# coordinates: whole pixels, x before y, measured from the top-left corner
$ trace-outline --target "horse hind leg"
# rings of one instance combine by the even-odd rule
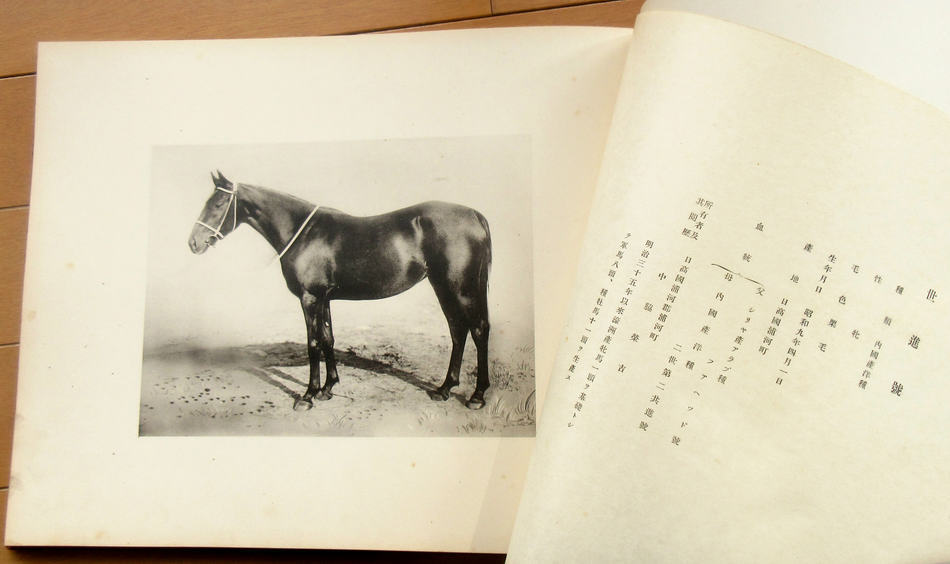
[[[490,327],[486,311],[473,315],[471,319],[470,330],[476,346],[477,358],[477,368],[476,387],[470,399],[466,402],[466,406],[471,409],[480,409],[485,406],[484,394],[490,386],[488,355],[488,347]]]
[[[458,386],[462,358],[467,338],[468,330],[467,324],[463,317],[462,309],[458,299],[446,286],[430,278],[431,283],[438,298],[449,327],[452,344],[452,349],[445,379],[441,386],[435,390],[427,391],[430,398],[437,401],[445,401],[450,397],[452,388]]]
[[[485,406],[484,394],[490,385],[488,365],[488,357],[489,323],[482,307],[466,307],[461,303],[473,301],[453,296],[443,307],[449,326],[453,345],[449,365],[444,382],[439,388],[428,392],[431,399],[443,401],[449,399],[452,389],[458,385],[462,358],[468,333],[471,333],[477,349],[477,368],[476,387],[466,406],[471,409],[479,409]]]
[[[443,246],[430,247],[426,254],[429,278],[448,322],[453,342],[453,349],[445,381],[437,390],[428,392],[433,399],[444,400],[448,398],[452,387],[458,385],[460,368],[467,334],[471,333],[477,349],[477,377],[475,391],[465,405],[471,409],[479,409],[485,406],[484,394],[490,385],[488,358],[489,329],[487,292],[491,258],[491,243],[487,223],[481,215],[476,213],[476,218],[480,223],[484,236]]]
[[[488,286],[491,263],[491,243],[487,222],[479,213],[478,218],[485,231],[485,239],[478,244],[473,244],[473,260],[468,270],[470,284],[466,289],[472,297],[467,313],[471,333],[476,346],[477,358],[477,371],[476,386],[474,392],[465,405],[471,409],[479,409],[485,406],[484,394],[490,386],[488,354],[490,328],[488,306]]]
[[[435,400],[446,400],[450,395],[451,389],[458,385],[462,358],[468,333],[471,333],[476,346],[477,356],[477,367],[476,386],[473,394],[465,404],[471,409],[479,409],[485,406],[484,394],[490,386],[488,356],[489,326],[487,307],[487,288],[480,288],[476,296],[468,296],[462,291],[454,291],[452,284],[442,284],[430,278],[448,322],[453,345],[448,369],[445,380],[438,389],[429,392],[430,397]]]
[[[450,321],[450,333],[452,341],[452,350],[448,367],[445,378],[442,384],[438,389],[427,392],[432,400],[444,401],[450,397],[452,388],[458,386],[460,381],[460,374],[461,362],[467,338],[468,330],[464,323],[457,321]]]

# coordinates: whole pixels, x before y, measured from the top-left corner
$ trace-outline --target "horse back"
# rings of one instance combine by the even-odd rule
[[[455,280],[460,284],[487,284],[487,273],[491,260],[491,243],[487,220],[473,208],[445,202],[430,201],[376,216],[357,217],[329,208],[321,208],[316,214],[302,237],[305,241],[292,261],[292,274],[298,278],[301,287],[326,287],[334,299],[374,299],[386,297],[405,291],[427,276],[440,280]]]

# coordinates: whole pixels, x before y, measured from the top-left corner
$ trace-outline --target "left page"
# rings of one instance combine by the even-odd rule
[[[506,549],[534,436],[534,413],[545,388],[573,271],[631,31],[576,28],[444,32],[370,37],[194,42],[43,44],[40,49],[34,170],[25,283],[17,411],[6,542],[12,545],[159,545],[305,547],[499,552]],[[471,326],[465,348],[452,352],[460,308],[468,303],[469,270],[488,276],[485,303],[491,329]],[[314,308],[313,289],[319,278],[334,288],[327,310]],[[454,366],[461,382],[441,402],[431,399]],[[340,382],[327,389],[332,354]],[[321,361],[313,393],[314,353]],[[476,393],[486,374],[491,387]]]

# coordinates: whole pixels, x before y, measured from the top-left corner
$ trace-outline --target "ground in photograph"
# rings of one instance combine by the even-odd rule
[[[340,381],[333,389],[334,397],[328,401],[314,401],[313,410],[293,411],[294,400],[305,392],[309,376],[306,348],[303,343],[281,343],[209,349],[179,346],[146,355],[144,359],[139,433],[144,436],[251,435],[376,436],[454,436],[458,435],[533,436],[535,431],[535,386],[532,345],[517,347],[497,356],[490,352],[491,389],[487,392],[485,408],[474,412],[463,405],[475,388],[475,349],[470,341],[465,352],[460,385],[447,402],[432,401],[426,392],[441,385],[448,364],[450,345],[447,337],[436,343],[426,334],[400,334],[398,341],[381,337],[385,331],[367,329],[356,338],[348,337],[349,346],[336,352]]]

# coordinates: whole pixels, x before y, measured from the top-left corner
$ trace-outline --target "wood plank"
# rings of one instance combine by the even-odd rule
[[[0,344],[18,343],[19,339],[19,330],[25,253],[28,210],[24,208],[0,210],[0,281]]]
[[[5,534],[6,512],[8,495],[8,491],[5,489],[0,491],[0,534]],[[11,550],[3,546],[0,550],[0,563],[13,562],[15,561],[15,555]]]
[[[645,0],[615,0],[603,2],[531,12],[516,13],[476,19],[413,27],[399,30],[406,31],[453,29],[557,25],[633,27],[637,15]]]
[[[607,0],[492,0],[492,11],[493,15],[499,15],[509,13],[532,11],[553,8],[601,2]]]
[[[504,555],[378,552],[356,551],[288,550],[237,549],[146,548],[22,548],[14,550],[6,548],[0,549],[0,563],[30,563],[49,562],[78,564],[117,563],[160,563],[183,562],[208,563],[216,562],[239,563],[313,563],[358,564],[379,563],[408,564],[502,564],[505,559]],[[6,492],[0,492],[0,500],[5,506]]]
[[[343,2],[335,0],[272,0],[265,2],[254,0],[151,0],[147,2],[130,2],[126,0],[38,0],[26,1],[0,0],[0,37],[4,38],[4,48],[0,50],[0,77],[36,72],[36,41],[168,39],[194,39],[301,36],[350,33],[418,25],[492,15],[490,0],[404,0],[397,2],[366,0]]]
[[[15,405],[16,378],[19,346],[0,346],[0,487],[8,487],[9,481],[10,457],[12,450],[12,439]]]
[[[0,129],[3,133],[0,137],[0,208],[27,204],[29,199],[33,140],[33,126],[35,99],[35,76],[0,79]]]

